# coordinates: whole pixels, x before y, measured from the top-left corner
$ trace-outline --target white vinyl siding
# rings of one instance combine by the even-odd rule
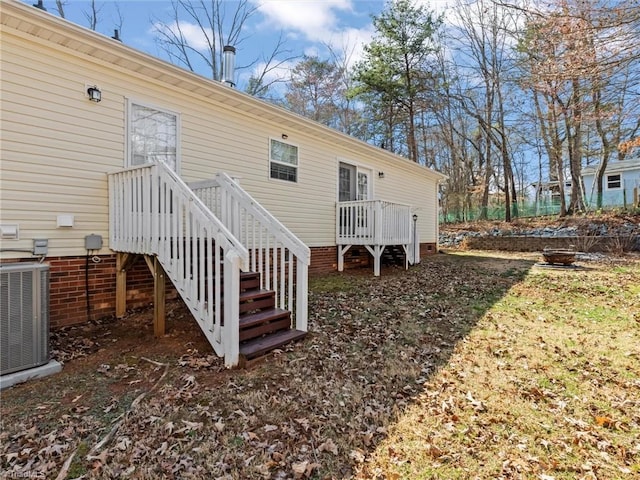
[[[275,179],[293,182],[297,182],[298,178],[298,147],[296,146],[273,139],[270,139],[270,178]]]

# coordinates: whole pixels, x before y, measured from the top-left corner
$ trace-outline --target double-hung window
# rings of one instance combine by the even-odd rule
[[[136,103],[129,101],[128,144],[128,162],[130,166],[134,166],[157,162],[165,162],[173,171],[178,171],[179,116],[175,113]]]
[[[297,182],[298,176],[298,147],[294,145],[288,144],[271,138],[270,143],[270,178],[293,182]]]

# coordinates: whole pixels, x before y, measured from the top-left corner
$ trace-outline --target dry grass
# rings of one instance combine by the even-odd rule
[[[360,473],[360,478],[463,479],[477,478],[596,479],[638,478],[640,471],[640,302],[639,268],[635,266],[599,268],[580,272],[533,271],[487,312],[468,336],[458,344],[447,365],[423,385],[423,391],[392,428],[389,437],[380,444]]]
[[[183,308],[177,304],[170,313],[168,336],[154,341],[149,312],[138,312],[122,322],[108,322],[57,333],[58,356],[67,360],[63,373],[2,392],[0,447],[0,476],[37,475],[53,479],[74,452],[67,478],[194,478],[249,479],[312,478],[318,479],[381,478],[630,478],[640,473],[640,387],[638,321],[640,263],[589,265],[589,269],[567,272],[531,269],[537,257],[477,253],[435,256],[409,271],[389,269],[377,280],[361,270],[312,280],[309,339],[277,353],[250,371],[227,371],[214,356]],[[101,449],[95,448],[123,417],[124,421]],[[133,406],[134,399],[147,392],[143,400]]]
[[[636,245],[637,241],[637,237],[633,236],[616,236],[610,240],[609,246],[608,250],[612,253],[618,255],[628,252],[632,251]]]

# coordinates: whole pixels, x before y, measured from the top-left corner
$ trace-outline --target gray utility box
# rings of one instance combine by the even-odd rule
[[[13,263],[0,265],[0,375],[11,373],[43,365],[49,362],[49,265],[37,263]]]

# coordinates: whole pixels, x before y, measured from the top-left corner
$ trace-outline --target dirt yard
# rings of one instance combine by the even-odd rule
[[[0,478],[271,479],[426,478],[632,478],[640,473],[640,285],[640,257],[579,263],[580,269],[564,271],[535,267],[539,255],[478,252],[452,252],[437,255],[408,270],[389,268],[377,279],[367,269],[311,279],[309,335],[304,341],[277,352],[249,370],[226,370],[180,302],[168,305],[167,336],[154,339],[150,310],[132,312],[121,321],[109,320],[53,332],[53,356],[65,364],[62,373],[7,389],[1,393]]]

